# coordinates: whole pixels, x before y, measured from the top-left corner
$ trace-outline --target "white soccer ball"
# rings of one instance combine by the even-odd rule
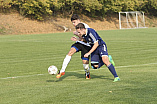
[[[52,75],[57,74],[58,70],[56,66],[52,65],[48,68],[48,73]]]

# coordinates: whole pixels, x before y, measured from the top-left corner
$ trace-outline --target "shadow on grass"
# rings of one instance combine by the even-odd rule
[[[60,78],[58,80],[56,77],[56,80],[47,80],[47,82],[58,82],[63,80],[70,76],[74,76],[77,77],[76,80],[77,78],[80,79],[85,79],[85,75],[83,74],[82,74],[75,72],[66,72],[66,74]],[[91,73],[91,79],[99,79],[110,80],[114,80],[108,77],[109,76],[101,75],[95,75]],[[75,80],[76,79],[74,79],[74,80]]]

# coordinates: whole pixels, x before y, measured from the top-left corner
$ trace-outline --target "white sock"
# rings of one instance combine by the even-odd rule
[[[66,55],[66,57],[64,59],[61,70],[59,71],[61,72],[65,72],[65,70],[67,66],[71,59],[71,56]]]
[[[88,73],[90,69],[89,66],[89,64],[83,64],[84,69],[86,73]]]

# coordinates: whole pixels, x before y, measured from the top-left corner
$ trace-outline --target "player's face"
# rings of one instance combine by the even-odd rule
[[[80,23],[80,22],[79,18],[78,20],[74,20],[73,19],[72,24],[75,26]]]
[[[85,29],[78,29],[75,31],[77,31],[80,36],[81,34],[81,36],[85,34]]]

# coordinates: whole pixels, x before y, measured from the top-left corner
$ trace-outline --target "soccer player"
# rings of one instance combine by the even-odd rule
[[[114,81],[113,82],[119,81],[120,79],[117,74],[115,68],[110,62],[108,56],[107,48],[106,44],[94,29],[90,28],[85,28],[84,24],[80,23],[75,27],[79,35],[81,35],[92,47],[89,52],[88,52],[83,56],[85,57],[89,57],[90,54],[91,56],[91,65],[95,68],[99,68],[103,65],[105,64],[108,68],[114,77]]]
[[[61,70],[59,72],[56,77],[56,78],[60,78],[61,76],[65,74],[65,70],[67,66],[70,61],[73,54],[77,52],[81,51],[81,57],[83,64],[83,65],[85,72],[85,77],[86,79],[90,79],[90,74],[89,59],[89,55],[88,57],[84,57],[85,53],[87,53],[91,48],[92,47],[88,44],[82,41],[78,41],[76,40],[80,40],[83,38],[76,32],[78,31],[75,31],[72,33],[78,37],[73,37],[70,39],[77,42],[72,45],[70,50],[64,59]],[[79,16],[77,14],[73,14],[71,18],[71,21],[74,26],[75,26],[80,23],[81,23]],[[83,23],[85,27],[85,28],[89,28],[89,26],[87,24]]]

